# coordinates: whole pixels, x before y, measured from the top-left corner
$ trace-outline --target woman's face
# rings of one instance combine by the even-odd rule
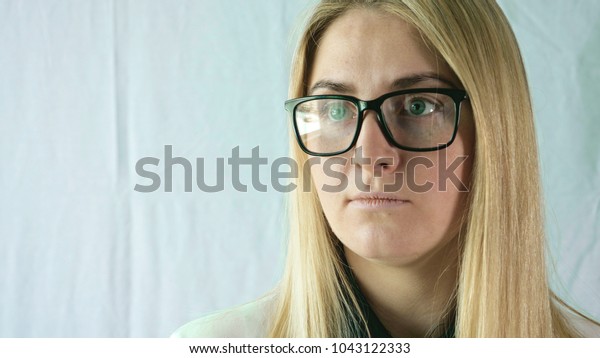
[[[339,164],[330,166],[327,158],[321,158],[320,163],[311,167],[311,172],[324,213],[334,233],[352,253],[366,259],[381,261],[402,266],[416,264],[437,253],[457,235],[466,199],[472,163],[470,156],[474,142],[468,102],[463,102],[460,126],[456,139],[447,149],[431,152],[412,152],[399,149],[389,144],[379,126],[376,114],[370,110],[365,112],[363,125],[356,146],[346,153],[335,157]],[[415,88],[459,88],[458,81],[448,66],[428,49],[417,32],[400,18],[373,10],[356,9],[349,11],[332,23],[319,42],[310,73],[308,87],[310,95],[323,94],[340,94],[349,95],[365,100],[370,100],[392,91]],[[346,188],[337,192],[322,186],[339,187],[340,179],[331,174],[331,170],[345,175],[348,183]],[[359,150],[362,159],[352,161],[352,157],[357,158]],[[409,78],[413,81],[398,81]]]

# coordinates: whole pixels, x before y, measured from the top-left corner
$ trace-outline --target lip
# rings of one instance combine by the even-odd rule
[[[375,209],[394,208],[404,206],[411,202],[410,201],[399,197],[393,194],[387,193],[362,193],[357,195],[350,198],[349,205],[355,207],[367,209]]]

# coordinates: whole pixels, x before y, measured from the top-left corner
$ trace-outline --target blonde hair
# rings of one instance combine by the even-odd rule
[[[425,40],[452,69],[469,95],[475,126],[474,160],[468,206],[460,236],[461,253],[458,259],[460,270],[455,295],[450,300],[455,316],[455,337],[578,337],[578,332],[569,325],[560,305],[570,308],[554,295],[549,287],[545,264],[545,242],[537,149],[530,98],[524,68],[516,40],[502,11],[494,1],[472,0],[451,1],[423,0],[345,1],[327,0],[317,5],[297,47],[291,74],[290,98],[305,96],[308,76],[315,49],[322,35],[333,21],[352,8],[368,8],[396,15],[416,28]],[[366,326],[342,263],[337,240],[329,228],[315,191],[301,190],[301,184],[311,179],[301,170],[297,179],[298,188],[289,197],[290,233],[285,273],[277,289],[278,302],[270,333],[271,337],[350,337],[356,328]],[[301,167],[308,158],[296,145],[294,135],[290,132],[291,153]]]

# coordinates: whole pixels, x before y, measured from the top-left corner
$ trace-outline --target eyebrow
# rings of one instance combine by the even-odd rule
[[[451,81],[442,77],[435,73],[422,73],[399,78],[393,81],[391,85],[391,89],[403,89],[411,87],[421,82],[424,82],[429,80],[433,80],[441,82],[453,88],[457,88],[455,84]],[[339,93],[350,93],[354,91],[354,87],[352,85],[325,79],[318,81],[312,86],[308,92],[308,95],[312,95],[317,89],[327,89]]]
[[[350,85],[342,83],[329,80],[320,80],[313,85],[307,94],[312,95],[317,89],[328,89],[340,93],[348,93],[353,92],[353,87]]]

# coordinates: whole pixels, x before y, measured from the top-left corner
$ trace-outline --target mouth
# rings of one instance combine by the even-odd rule
[[[349,205],[353,207],[369,209],[375,209],[390,208],[401,207],[406,205],[410,203],[410,201],[402,198],[399,198],[391,194],[385,193],[365,193],[356,196],[350,199]]]

